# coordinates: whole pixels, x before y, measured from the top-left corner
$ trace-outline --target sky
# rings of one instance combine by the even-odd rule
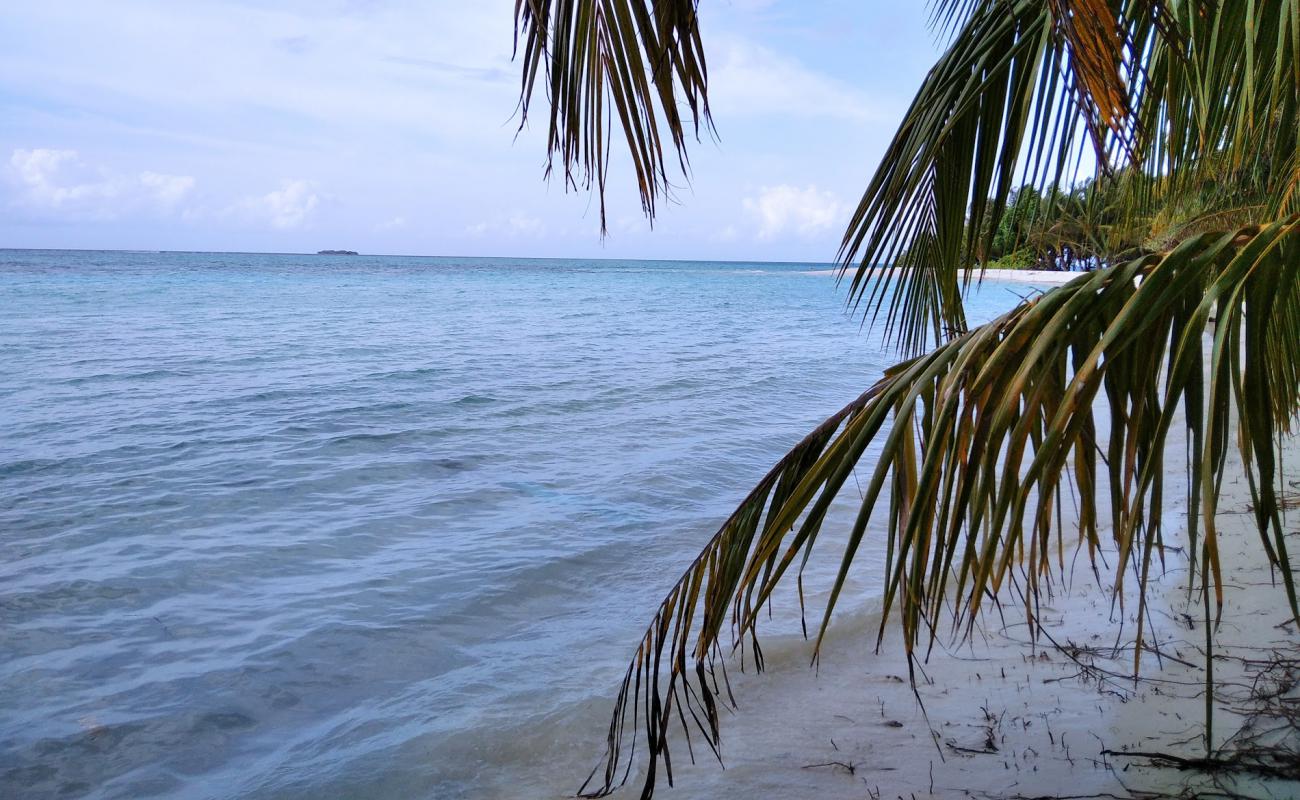
[[[0,33],[0,247],[308,252],[332,247],[387,254],[488,256],[830,261],[855,204],[925,73],[938,55],[938,42],[926,25],[927,3],[877,0],[700,0],[701,30],[709,63],[711,103],[718,135],[693,144],[689,180],[679,179],[674,202],[661,206],[652,230],[642,215],[624,153],[616,153],[610,179],[608,237],[599,236],[599,208],[590,196],[545,179],[545,117],[518,130],[518,65],[512,61],[514,0],[82,0],[46,0],[7,7]]]

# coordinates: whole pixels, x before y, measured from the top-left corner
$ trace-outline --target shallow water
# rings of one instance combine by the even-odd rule
[[[810,265],[768,264],[0,251],[0,797],[441,797],[483,794],[489,785],[538,796],[570,794],[598,753],[600,727],[630,651],[663,591],[766,468],[816,423],[864,390],[893,359],[845,308],[845,291]],[[970,300],[971,318],[987,319],[1032,289],[989,282]]]

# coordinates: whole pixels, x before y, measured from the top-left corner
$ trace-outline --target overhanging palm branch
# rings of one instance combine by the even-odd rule
[[[761,669],[756,637],[759,612],[782,582],[798,576],[818,543],[828,508],[873,443],[879,448],[855,521],[842,547],[841,564],[815,634],[814,660],[860,545],[879,519],[888,551],[881,628],[899,618],[909,664],[918,647],[933,644],[946,617],[953,636],[967,636],[984,603],[1009,586],[1023,599],[1029,629],[1037,631],[1036,609],[1064,564],[1065,536],[1056,513],[1070,493],[1080,507],[1075,540],[1093,556],[1105,545],[1119,555],[1113,579],[1120,599],[1126,579],[1137,582],[1137,658],[1141,651],[1147,582],[1164,551],[1164,444],[1171,427],[1184,424],[1190,433],[1188,530],[1193,582],[1211,607],[1222,604],[1215,508],[1234,429],[1247,471],[1263,548],[1279,571],[1293,614],[1300,615],[1278,504],[1274,438],[1294,422],[1300,386],[1300,221],[1294,218],[1265,227],[1196,236],[1170,252],[1087,274],[888,372],[885,377],[807,436],[764,477],[668,593],[635,653],[620,692],[608,736],[607,760],[583,788],[601,796],[627,781],[639,736],[648,756],[643,797],[651,796],[661,765],[671,782],[670,731],[695,729],[716,752],[720,737],[718,706],[725,696],[714,669],[732,648],[750,646]],[[1106,543],[1097,522],[1101,503],[1109,504],[1114,524]],[[1099,445],[1110,456],[1098,466]]]
[[[516,52],[522,40],[521,126],[526,123],[538,80],[542,76],[550,111],[548,142],[548,176],[558,157],[567,187],[594,189],[599,199],[602,234],[606,230],[605,197],[609,152],[613,144],[613,122],[616,117],[636,174],[643,211],[653,222],[657,202],[669,189],[669,157],[675,152],[681,172],[687,173],[687,135],[698,135],[701,123],[711,126],[707,96],[707,69],[693,0],[516,0]]]

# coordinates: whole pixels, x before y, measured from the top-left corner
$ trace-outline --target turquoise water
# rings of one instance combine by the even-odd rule
[[[865,389],[892,359],[845,309],[845,292],[813,265],[94,252],[0,251],[0,797],[472,797],[489,784],[536,796],[571,794],[598,754],[604,716],[634,644],[661,594],[765,469],[817,422]],[[1032,289],[989,282],[971,299],[971,318],[989,318]],[[532,778],[544,762],[555,780]]]

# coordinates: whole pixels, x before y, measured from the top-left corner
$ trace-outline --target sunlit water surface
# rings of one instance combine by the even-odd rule
[[[812,265],[203,254],[0,251],[0,796],[132,798],[457,797],[491,785],[541,797],[572,792],[598,754],[605,714],[634,644],[659,598],[720,522],[774,460],[810,428],[872,383],[892,358],[845,308],[846,292]],[[970,300],[970,317],[988,319],[1034,289],[989,282]]]

